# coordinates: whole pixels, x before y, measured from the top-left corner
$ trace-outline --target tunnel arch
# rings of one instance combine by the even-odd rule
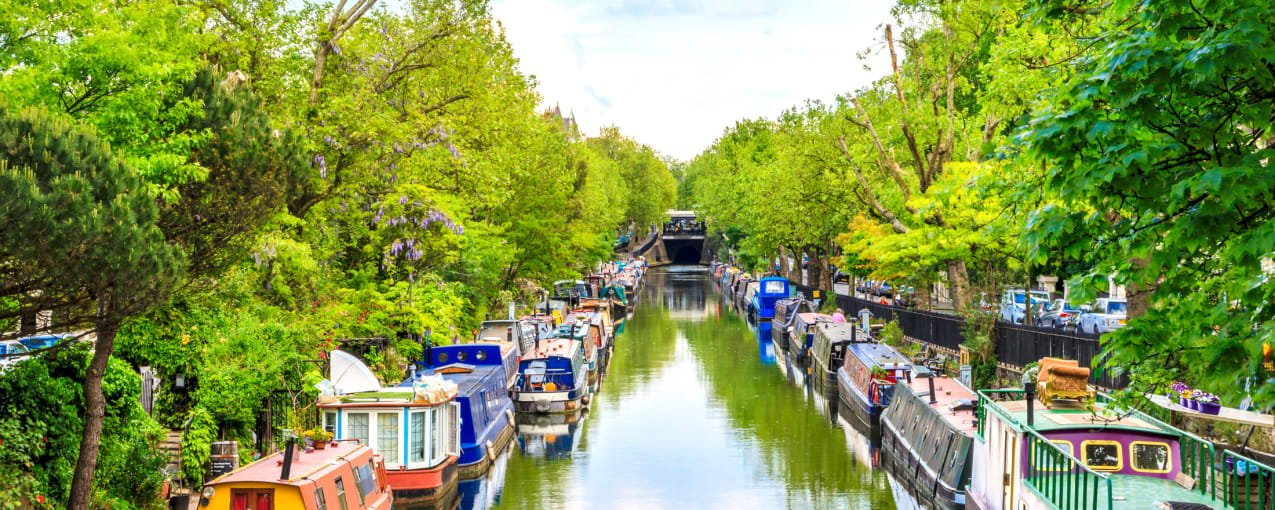
[[[672,263],[678,265],[692,265],[700,263],[701,255],[700,250],[693,246],[687,245],[681,245],[672,255]]]

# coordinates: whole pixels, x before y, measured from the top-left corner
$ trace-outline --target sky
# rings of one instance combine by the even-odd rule
[[[603,126],[616,125],[624,133],[666,155],[687,161],[699,154],[739,119],[764,117],[773,118],[808,99],[833,100],[836,96],[865,86],[888,71],[888,54],[881,43],[882,24],[892,22],[889,0],[834,1],[825,0],[495,0],[492,13],[502,23],[523,73],[536,76],[543,106],[573,111],[584,135],[595,136]],[[856,55],[870,49],[870,71]]]

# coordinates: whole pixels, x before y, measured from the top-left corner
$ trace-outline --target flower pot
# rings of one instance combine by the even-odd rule
[[[1188,408],[1192,410],[1197,410],[1198,412],[1198,402],[1195,400],[1188,400]]]
[[[1198,411],[1205,414],[1215,415],[1220,414],[1221,404],[1215,403],[1211,403],[1202,402],[1198,403]]]
[[[1190,407],[1189,402],[1190,402],[1188,398],[1179,396],[1178,398],[1179,400],[1179,405],[1183,407]]]
[[[321,441],[316,441],[313,443],[313,447],[318,450],[322,450],[326,448],[327,444],[327,442]]]

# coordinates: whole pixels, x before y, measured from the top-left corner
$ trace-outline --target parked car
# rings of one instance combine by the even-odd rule
[[[849,284],[851,279],[851,275],[842,271],[838,269],[833,275],[832,280],[834,284]]]
[[[1064,299],[1059,298],[1054,300],[1037,318],[1036,324],[1043,327],[1062,328],[1068,321],[1071,317],[1080,315],[1081,309],[1072,305]]]
[[[1099,334],[1110,332],[1125,327],[1127,316],[1127,300],[1103,298],[1096,300],[1090,311],[1081,314],[1077,326],[1081,331]]]
[[[48,348],[53,346],[64,339],[71,338],[73,335],[61,334],[52,334],[48,335],[36,336],[21,338],[17,340],[29,350],[32,351]]]
[[[1009,289],[1003,294],[999,311],[1000,321],[1016,324],[1023,324],[1027,313],[1032,313],[1034,316],[1040,314],[1050,301],[1050,296],[1046,291],[1030,290],[1032,310],[1028,312],[1027,307],[1027,292],[1021,289]]]
[[[29,349],[17,340],[8,340],[6,341],[0,341],[0,356],[5,356],[0,358],[0,368],[4,368],[17,363],[28,358]]]

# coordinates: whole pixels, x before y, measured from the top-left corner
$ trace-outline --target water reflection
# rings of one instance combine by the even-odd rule
[[[638,307],[617,339],[609,374],[589,411],[574,419],[540,421],[519,417],[517,444],[501,458],[503,490],[495,477],[461,501],[462,508],[659,508],[894,508],[894,499],[884,472],[872,470],[870,446],[855,438],[853,429],[837,423],[835,403],[806,389],[804,368],[791,366],[769,339],[748,326],[730,306],[719,299],[702,267],[651,270]]]

